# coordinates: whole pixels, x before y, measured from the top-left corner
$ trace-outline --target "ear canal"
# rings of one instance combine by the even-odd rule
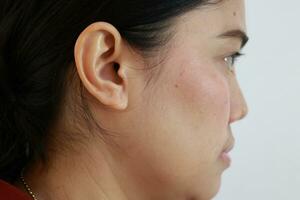
[[[114,69],[116,73],[118,71],[120,67],[118,63],[114,63]]]
[[[120,70],[120,65],[118,63],[114,63],[113,67],[115,72],[116,72],[116,80],[115,80],[117,84],[121,84],[122,80],[122,79],[118,74],[119,68]]]

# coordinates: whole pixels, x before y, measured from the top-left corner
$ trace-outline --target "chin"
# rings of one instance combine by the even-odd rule
[[[207,185],[206,183],[204,187],[201,187],[201,184],[195,184],[196,188],[194,186],[194,191],[192,191],[189,193],[194,195],[189,195],[187,199],[192,200],[212,200],[218,193],[220,189],[221,185],[221,178],[216,178],[215,180],[211,181],[207,181]]]
[[[211,191],[207,192],[207,195],[205,197],[198,199],[201,200],[211,200],[217,195],[220,190],[221,183],[220,181],[217,183],[213,186],[212,185]]]

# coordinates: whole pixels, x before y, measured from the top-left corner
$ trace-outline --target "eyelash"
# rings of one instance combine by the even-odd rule
[[[230,67],[234,66],[235,63],[237,59],[238,58],[244,55],[245,54],[243,54],[239,52],[235,52],[235,53],[231,55],[224,58],[225,62],[227,62],[226,59],[226,58],[231,57],[232,59],[232,66]]]
[[[244,55],[244,54],[240,52],[237,52],[231,56],[233,56],[233,64],[235,64],[236,60],[240,57]]]

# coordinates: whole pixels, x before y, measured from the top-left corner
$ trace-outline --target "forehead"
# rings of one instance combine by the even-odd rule
[[[211,34],[219,34],[227,30],[234,29],[239,29],[246,32],[245,13],[244,0],[223,0],[221,2],[200,7],[196,8],[182,16],[178,22],[178,26],[189,32],[197,32],[202,34],[200,35]]]

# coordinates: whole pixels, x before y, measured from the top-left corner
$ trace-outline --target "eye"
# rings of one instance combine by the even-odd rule
[[[239,52],[235,52],[235,53],[231,55],[224,58],[224,60],[231,71],[232,69],[233,71],[233,68],[238,57],[243,56],[241,55],[244,55]]]

